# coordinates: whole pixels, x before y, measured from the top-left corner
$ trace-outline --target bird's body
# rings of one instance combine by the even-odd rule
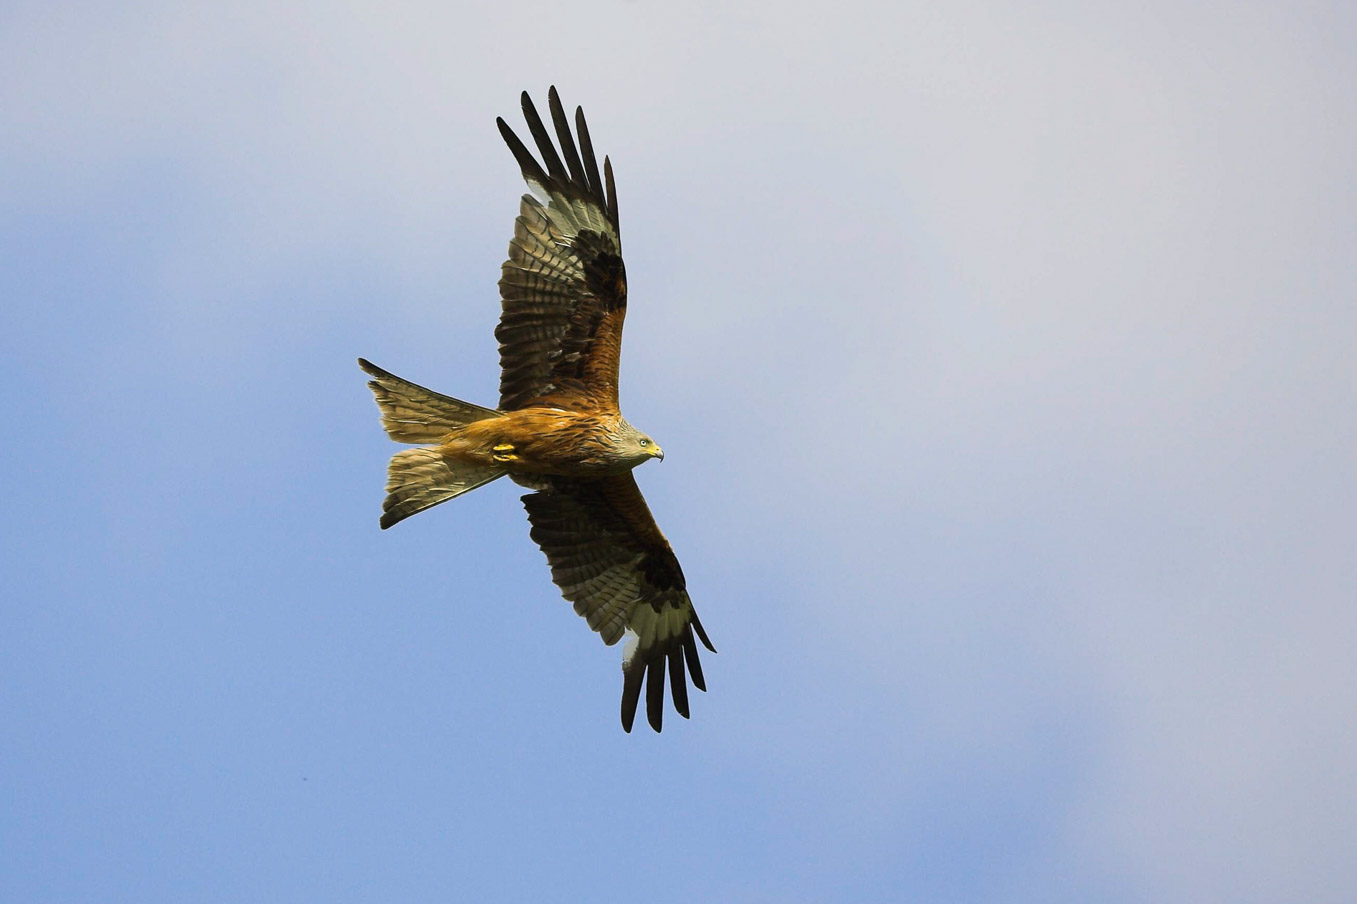
[[[552,118],[563,161],[525,91],[522,107],[545,169],[500,118],[498,125],[535,197],[524,195],[500,284],[503,311],[497,330],[502,368],[499,407],[486,408],[443,395],[400,378],[361,359],[390,438],[419,446],[396,453],[391,460],[381,526],[386,529],[410,516],[506,475],[534,491],[521,498],[533,525],[531,535],[547,555],[554,583],[608,645],[628,637],[623,659],[622,723],[629,732],[643,687],[649,724],[661,729],[666,674],[675,709],[689,716],[686,677],[705,690],[696,641],[714,651],[693,609],[679,563],[648,508],[630,471],[647,460],[664,458],[659,445],[624,419],[618,407],[617,374],[627,293],[611,165],[606,157],[600,174],[582,111],[576,110],[578,149],[554,87],[549,93]]]
[[[625,473],[650,458],[662,458],[661,448],[647,437],[642,436],[620,415],[599,416],[592,412],[572,411],[553,406],[536,406],[504,413],[501,417],[483,419],[452,430],[438,444],[439,453],[449,459],[484,466],[500,465],[506,474],[530,480],[538,476],[592,478]]]

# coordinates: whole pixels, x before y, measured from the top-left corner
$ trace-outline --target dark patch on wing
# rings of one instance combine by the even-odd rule
[[[613,244],[597,234],[581,232],[577,253],[584,262],[585,283],[591,296],[597,300],[606,313],[626,307],[626,282],[625,267],[621,257],[604,248]],[[597,242],[598,248],[590,248],[585,243],[587,235],[590,246]]]

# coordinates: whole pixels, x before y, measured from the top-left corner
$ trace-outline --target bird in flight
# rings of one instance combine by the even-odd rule
[[[390,439],[419,446],[396,453],[389,464],[382,528],[507,475],[533,492],[521,497],[531,523],[531,536],[547,556],[554,584],[609,646],[624,638],[621,721],[629,733],[644,686],[647,721],[657,733],[662,728],[666,674],[675,711],[689,718],[686,675],[702,691],[705,687],[695,638],[715,652],[694,610],[678,560],[648,508],[631,471],[641,463],[664,457],[660,445],[621,416],[618,399],[618,365],[627,294],[613,173],[606,155],[601,175],[581,108],[575,110],[578,149],[555,87],[547,95],[559,152],[526,91],[521,96],[522,111],[541,158],[540,163],[501,117],[496,122],[532,193],[523,197],[499,285],[503,310],[495,334],[499,344],[501,378],[498,408],[483,408],[410,383],[360,358]]]

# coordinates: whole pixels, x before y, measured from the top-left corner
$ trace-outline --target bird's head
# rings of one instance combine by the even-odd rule
[[[653,458],[663,460],[663,452],[660,446],[650,437],[632,426],[629,422],[622,420],[619,429],[614,437],[617,454],[633,467]]]

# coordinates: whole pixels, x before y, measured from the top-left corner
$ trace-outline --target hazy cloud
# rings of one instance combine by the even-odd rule
[[[492,125],[495,114],[517,123],[517,91],[557,84],[616,164],[632,294],[623,395],[676,461],[643,481],[704,598],[723,682],[694,706],[710,770],[734,763],[764,833],[742,853],[765,884],[732,873],[706,887],[725,899],[761,900],[781,882],[872,901],[933,894],[979,900],[1345,900],[1357,877],[1356,760],[1357,512],[1357,312],[1357,97],[1352,14],[1330,5],[950,6],[782,4],[779,9],[635,2],[501,7],[141,4],[109,9],[14,8],[0,31],[0,156],[7,172],[1,229],[53,254],[16,285],[8,342],[66,373],[53,397],[70,400],[122,366],[187,410],[209,384],[218,409],[187,416],[224,437],[262,426],[298,457],[347,419],[359,378],[333,362],[362,353],[447,391],[488,397],[493,385],[494,282],[520,183]],[[159,496],[189,445],[116,382],[100,403],[114,448],[163,457],[164,471],[112,474],[69,451],[92,496],[119,499],[119,479]],[[229,507],[228,481],[280,479],[282,466],[241,439],[192,490]],[[284,491],[324,504],[350,482],[381,479],[323,456]],[[823,860],[778,873],[799,843],[778,834],[784,816],[822,834]],[[113,504],[126,542],[177,553],[156,522]],[[500,572],[516,575],[537,554],[518,536]],[[83,273],[121,307],[111,309],[75,281]],[[890,888],[851,886],[843,862]],[[191,550],[244,542],[240,526]],[[114,426],[147,422],[155,443]],[[279,381],[298,394],[266,405]],[[55,276],[70,247],[76,275]]]

